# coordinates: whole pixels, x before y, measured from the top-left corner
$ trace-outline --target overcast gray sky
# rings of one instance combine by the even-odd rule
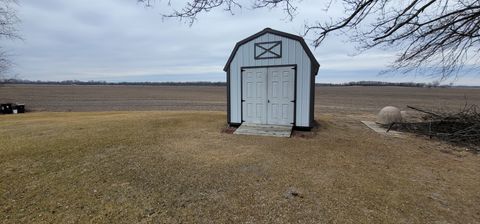
[[[297,18],[289,22],[281,10],[237,10],[234,16],[220,9],[204,15],[191,27],[177,20],[162,20],[161,13],[166,8],[161,3],[153,8],[146,8],[136,3],[136,0],[41,0],[22,0],[18,9],[18,14],[22,21],[19,28],[24,41],[3,41],[15,64],[12,71],[21,78],[33,80],[85,80],[124,81],[225,81],[225,76],[222,69],[230,53],[236,42],[267,27],[297,34],[303,32],[304,23],[328,18],[322,10],[325,6],[322,1],[304,0],[299,6]],[[388,75],[378,76],[378,72],[386,67],[393,58],[394,52],[375,50],[353,57],[349,56],[355,53],[353,45],[345,42],[344,38],[332,36],[320,47],[312,50],[322,66],[316,81],[336,83],[364,80],[399,81],[430,82],[434,80],[423,77],[396,75]],[[457,80],[457,84],[480,85],[480,77],[466,77]],[[331,16],[342,12],[333,10]],[[307,44],[311,41],[307,36]]]

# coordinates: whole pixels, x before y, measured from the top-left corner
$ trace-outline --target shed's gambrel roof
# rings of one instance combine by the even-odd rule
[[[301,36],[299,36],[287,33],[269,28],[265,28],[265,29],[249,37],[238,42],[235,46],[223,70],[226,72],[229,70],[232,61],[240,46],[267,33],[270,33],[279,36],[295,40],[299,42],[310,59],[312,64],[313,72],[316,75],[320,66],[320,65]]]

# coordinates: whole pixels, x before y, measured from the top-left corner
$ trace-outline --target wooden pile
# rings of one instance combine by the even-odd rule
[[[389,126],[388,130],[404,131],[413,133],[438,139],[479,151],[480,151],[480,118],[479,107],[476,105],[471,105],[465,104],[464,108],[457,112],[450,112],[432,111],[410,106],[406,107],[419,112],[422,114],[420,121],[411,122],[407,121],[394,123]]]

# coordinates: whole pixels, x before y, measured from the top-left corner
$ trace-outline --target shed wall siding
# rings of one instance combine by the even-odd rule
[[[254,66],[287,65],[296,64],[297,68],[296,109],[296,126],[301,126],[306,127],[310,126],[310,122],[309,118],[310,108],[311,68],[311,64],[310,59],[299,42],[295,40],[268,33],[263,35],[239,47],[239,48],[230,65],[230,80],[231,120],[232,123],[241,123],[241,82],[240,71],[241,67]],[[282,41],[282,58],[254,60],[254,43],[263,42],[267,42],[270,41]]]

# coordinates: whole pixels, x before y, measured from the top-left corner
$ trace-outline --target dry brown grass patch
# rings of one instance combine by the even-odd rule
[[[267,223],[319,223],[326,222],[349,223],[425,223],[440,222],[473,223],[480,220],[479,207],[480,157],[467,153],[460,157],[439,151],[443,144],[430,142],[417,138],[396,139],[377,135],[349,118],[327,115],[317,116],[322,126],[312,138],[280,138],[229,135],[220,132],[225,126],[226,114],[221,112],[113,112],[91,113],[35,113],[16,116],[0,116],[0,219],[5,223],[36,223],[103,222],[124,223],[141,222],[184,223],[229,223],[244,222]],[[303,197],[285,197],[293,189]]]

